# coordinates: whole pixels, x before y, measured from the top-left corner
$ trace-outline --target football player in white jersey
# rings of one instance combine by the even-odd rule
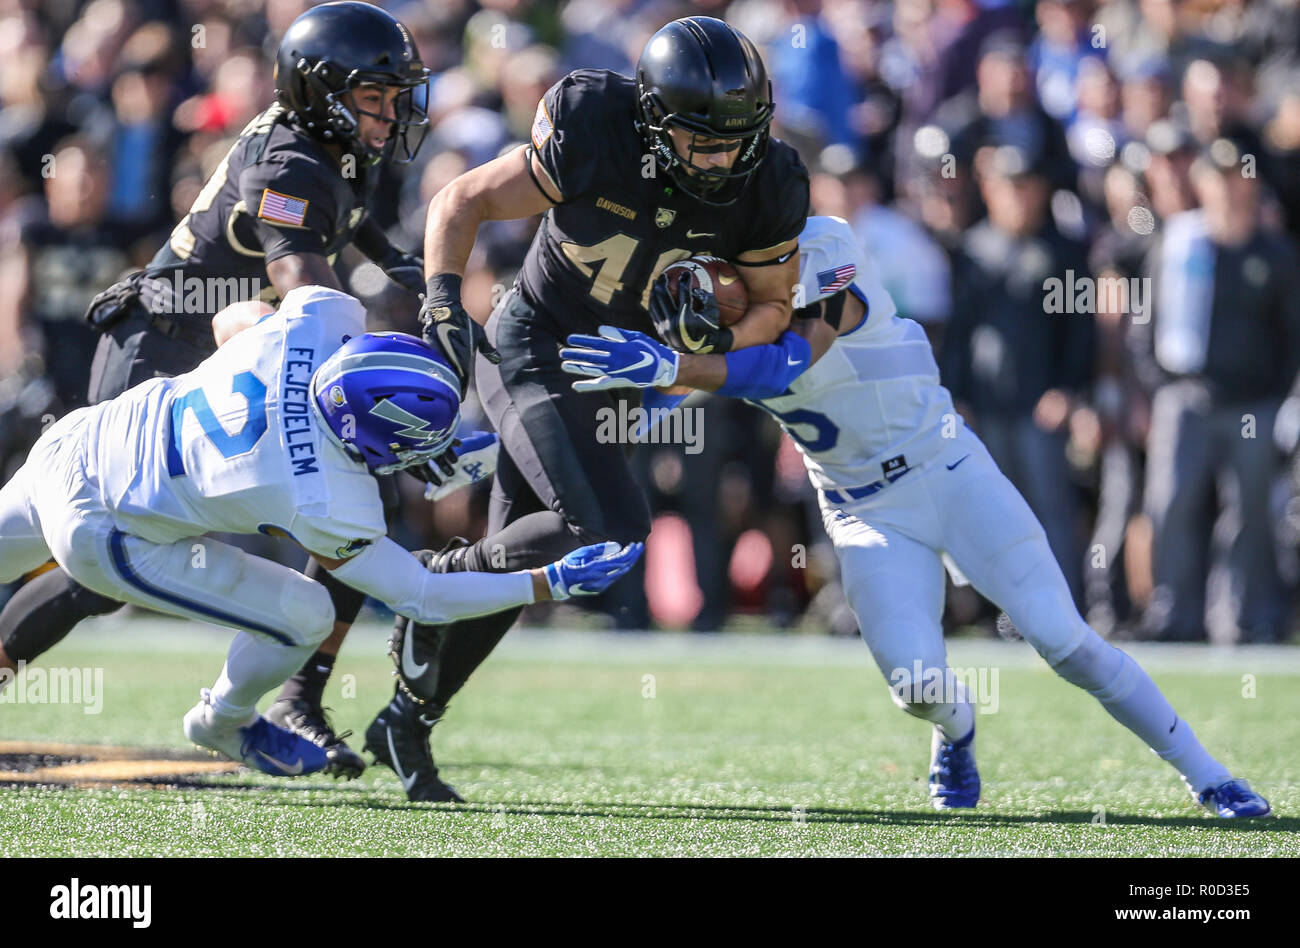
[[[219,678],[184,719],[184,732],[196,743],[275,776],[327,770],[332,764],[325,750],[257,715],[256,701],[288,678],[331,632],[335,611],[325,587],[293,570],[203,535],[264,533],[291,538],[341,580],[420,622],[438,623],[605,589],[637,559],[641,544],[587,546],[542,569],[505,573],[434,574],[387,536],[376,475],[436,460],[450,448],[459,420],[459,382],[443,357],[417,337],[396,333],[366,333],[362,304],[337,290],[308,285],[287,293],[278,312],[256,302],[235,304],[213,319],[219,350],[188,374],[146,381],[108,402],[72,412],[47,430],[0,494],[0,582],[11,581],[53,558],[78,582],[103,595],[147,608],[239,629]],[[0,668],[15,668],[0,649]]]
[[[812,217],[798,240],[801,258],[796,320],[776,343],[713,356],[678,353],[646,335],[602,326],[600,336],[573,335],[562,355],[578,389],[690,387],[748,399],[775,416],[798,446],[820,499],[823,521],[840,560],[844,586],[864,637],[900,708],[934,724],[929,785],[933,804],[940,809],[975,806],[981,789],[974,754],[974,713],[970,697],[948,669],[941,625],[945,553],[976,589],[1005,611],[1025,638],[1060,676],[1094,695],[1111,715],[1175,767],[1197,800],[1222,817],[1266,816],[1270,805],[1207,752],[1143,669],[1128,654],[1104,641],[1080,617],[1041,526],[975,434],[956,415],[920,324],[899,316],[846,223],[838,218]]]

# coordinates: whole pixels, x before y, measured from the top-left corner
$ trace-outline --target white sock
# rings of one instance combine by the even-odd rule
[[[284,683],[315,650],[312,644],[291,647],[280,644],[247,632],[239,632],[231,645],[221,673],[211,690],[213,711],[219,715],[245,721],[257,715],[256,703],[263,695]]]
[[[1195,793],[1231,778],[1230,772],[1203,747],[1188,724],[1182,720],[1148,674],[1126,653],[1094,635],[1054,667],[1058,674],[1091,693],[1116,720],[1138,736],[1158,755],[1176,768],[1189,788]]]
[[[932,667],[923,672],[918,681],[906,677],[891,687],[891,694],[896,704],[911,715],[933,723],[939,729],[942,739],[948,742],[955,742],[968,736],[974,727],[974,710],[963,683],[952,674],[950,669]],[[922,700],[926,696],[935,697],[939,696],[952,697],[952,701],[943,702]]]

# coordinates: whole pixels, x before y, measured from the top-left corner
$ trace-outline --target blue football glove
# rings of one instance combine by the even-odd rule
[[[499,437],[495,432],[478,431],[458,436],[458,445],[452,459],[454,466],[453,472],[440,478],[429,478],[424,493],[425,500],[437,501],[464,487],[491,476],[497,468],[499,452]]]
[[[633,330],[622,330],[609,326],[601,326],[598,336],[573,334],[568,337],[569,348],[561,349],[562,369],[567,373],[588,377],[571,383],[573,390],[581,392],[623,387],[647,388],[671,386],[676,379],[679,362],[678,353],[647,335]]]
[[[594,595],[600,593],[631,568],[643,551],[644,543],[635,542],[621,548],[617,542],[608,542],[583,547],[573,551],[561,559],[545,567],[545,573],[553,600],[560,601],[579,595]]]

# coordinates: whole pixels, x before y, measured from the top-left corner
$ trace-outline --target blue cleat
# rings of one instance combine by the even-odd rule
[[[276,726],[260,715],[254,715],[244,723],[216,714],[212,705],[209,689],[203,689],[200,702],[184,716],[183,727],[186,736],[201,748],[214,751],[252,768],[273,776],[297,776],[322,771],[331,764],[325,749],[298,735]]]
[[[948,742],[942,739],[940,728],[934,727],[932,743],[932,757],[929,775],[929,791],[931,800],[935,808],[940,810],[975,807],[980,795],[981,785],[974,754],[974,727],[965,738],[955,742]]]
[[[1233,779],[1209,788],[1197,795],[1198,802],[1222,818],[1254,818],[1268,815],[1271,811],[1268,801],[1252,790],[1244,779]]]

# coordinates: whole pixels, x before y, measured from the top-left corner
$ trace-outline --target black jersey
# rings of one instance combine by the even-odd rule
[[[560,331],[593,331],[600,323],[654,333],[647,311],[650,285],[663,269],[675,261],[705,253],[733,261],[742,253],[767,249],[797,237],[805,225],[809,207],[809,184],[806,170],[793,147],[775,139],[736,204],[711,208],[683,193],[657,168],[636,127],[636,83],[610,71],[585,69],[572,72],[550,89],[539,103],[532,131],[532,145],[541,166],[565,199],[546,213],[518,276],[519,287],[536,307],[554,318]]]
[[[277,104],[260,114],[246,126],[146,270],[150,279],[142,288],[142,300],[154,312],[166,312],[210,318],[223,304],[257,296],[276,303],[275,292],[266,273],[266,264],[293,253],[324,255],[332,264],[340,250],[349,243],[365,215],[369,181],[374,180],[364,162],[347,159],[344,165],[320,144],[287,124],[283,107]],[[206,280],[209,287],[201,297],[190,291],[204,288],[197,280]]]

